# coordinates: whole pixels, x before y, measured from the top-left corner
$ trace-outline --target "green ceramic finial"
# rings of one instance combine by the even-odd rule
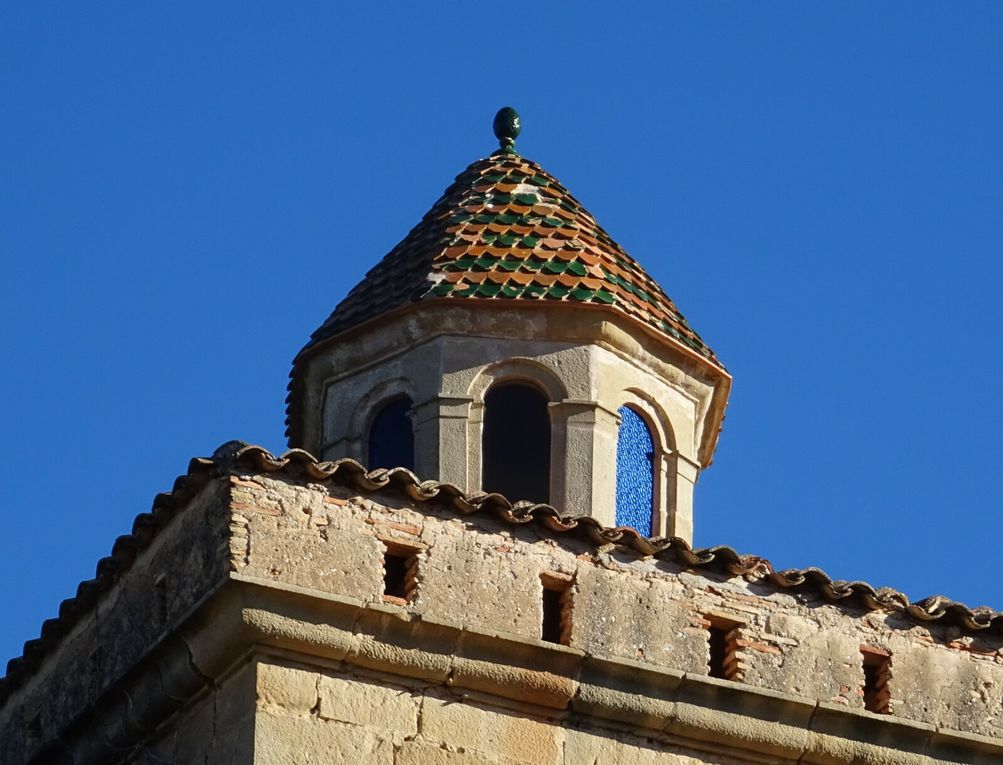
[[[519,115],[514,108],[506,106],[498,111],[493,121],[493,130],[500,143],[502,150],[509,153],[515,153],[514,143],[521,130],[521,123]]]

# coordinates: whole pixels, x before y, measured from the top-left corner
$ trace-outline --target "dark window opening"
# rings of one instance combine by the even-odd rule
[[[414,438],[412,424],[408,415],[413,403],[410,398],[404,397],[388,403],[378,412],[371,425],[368,442],[368,469],[402,467],[414,470]]]
[[[535,388],[524,384],[505,384],[491,389],[485,397],[482,464],[483,468],[482,486],[485,491],[500,493],[513,502],[524,500],[545,503],[550,501],[550,461],[551,433],[547,398]]]
[[[881,714],[890,714],[890,704],[891,655],[887,651],[866,646],[861,646],[864,679],[863,694],[864,708],[869,711]]]
[[[741,668],[738,655],[739,623],[715,617],[708,616],[708,668],[708,676],[733,681],[741,681]]]
[[[566,645],[570,644],[571,614],[571,579],[563,575],[545,574],[540,577],[543,585],[542,600],[542,616],[541,639],[553,643]]]
[[[417,550],[396,545],[387,544],[384,556],[384,580],[383,597],[384,601],[393,602],[403,605],[412,602],[417,585]]]

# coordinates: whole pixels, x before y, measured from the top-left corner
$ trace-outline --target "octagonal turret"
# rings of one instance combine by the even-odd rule
[[[291,376],[287,424],[290,443],[331,459],[347,455],[371,467],[409,467],[423,478],[449,482],[469,491],[498,491],[514,501],[548,502],[564,513],[592,515],[605,524],[631,525],[644,533],[692,537],[692,495],[699,471],[711,463],[730,387],[730,376],[658,284],[600,227],[592,215],[549,173],[516,153],[510,127],[499,150],[467,167],[410,233],[351,290],[296,357]]]

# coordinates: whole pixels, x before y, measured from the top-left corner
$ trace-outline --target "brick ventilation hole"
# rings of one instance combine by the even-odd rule
[[[862,692],[863,696],[864,708],[869,711],[880,714],[891,714],[890,706],[891,654],[883,649],[862,645],[861,650],[864,681]]]
[[[31,717],[25,724],[26,743],[30,749],[36,747],[41,743],[42,737],[42,730],[41,717],[40,713]]]
[[[541,640],[569,646],[571,633],[572,591],[573,580],[570,576],[553,572],[541,573],[542,593],[542,615]]]
[[[87,662],[88,684],[90,696],[95,696],[100,689],[103,663],[103,651],[101,647],[97,647],[89,654]]]
[[[167,623],[167,581],[166,574],[160,573],[154,578],[155,613],[156,623],[161,626]]]
[[[708,676],[737,682],[742,680],[742,667],[739,658],[740,623],[714,616],[706,615],[705,620],[708,636],[709,655],[708,660]]]
[[[385,548],[383,563],[384,567],[384,574],[383,601],[400,605],[407,605],[413,601],[417,586],[418,550],[389,542],[384,542]]]

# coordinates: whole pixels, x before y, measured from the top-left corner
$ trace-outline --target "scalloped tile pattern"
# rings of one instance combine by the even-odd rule
[[[713,354],[657,283],[606,233],[565,187],[537,164],[518,155],[500,152],[475,162],[463,171],[413,230],[350,292],[312,337],[307,347],[405,304],[419,300],[467,298],[506,300],[552,300],[609,306],[664,333],[716,363]]]

